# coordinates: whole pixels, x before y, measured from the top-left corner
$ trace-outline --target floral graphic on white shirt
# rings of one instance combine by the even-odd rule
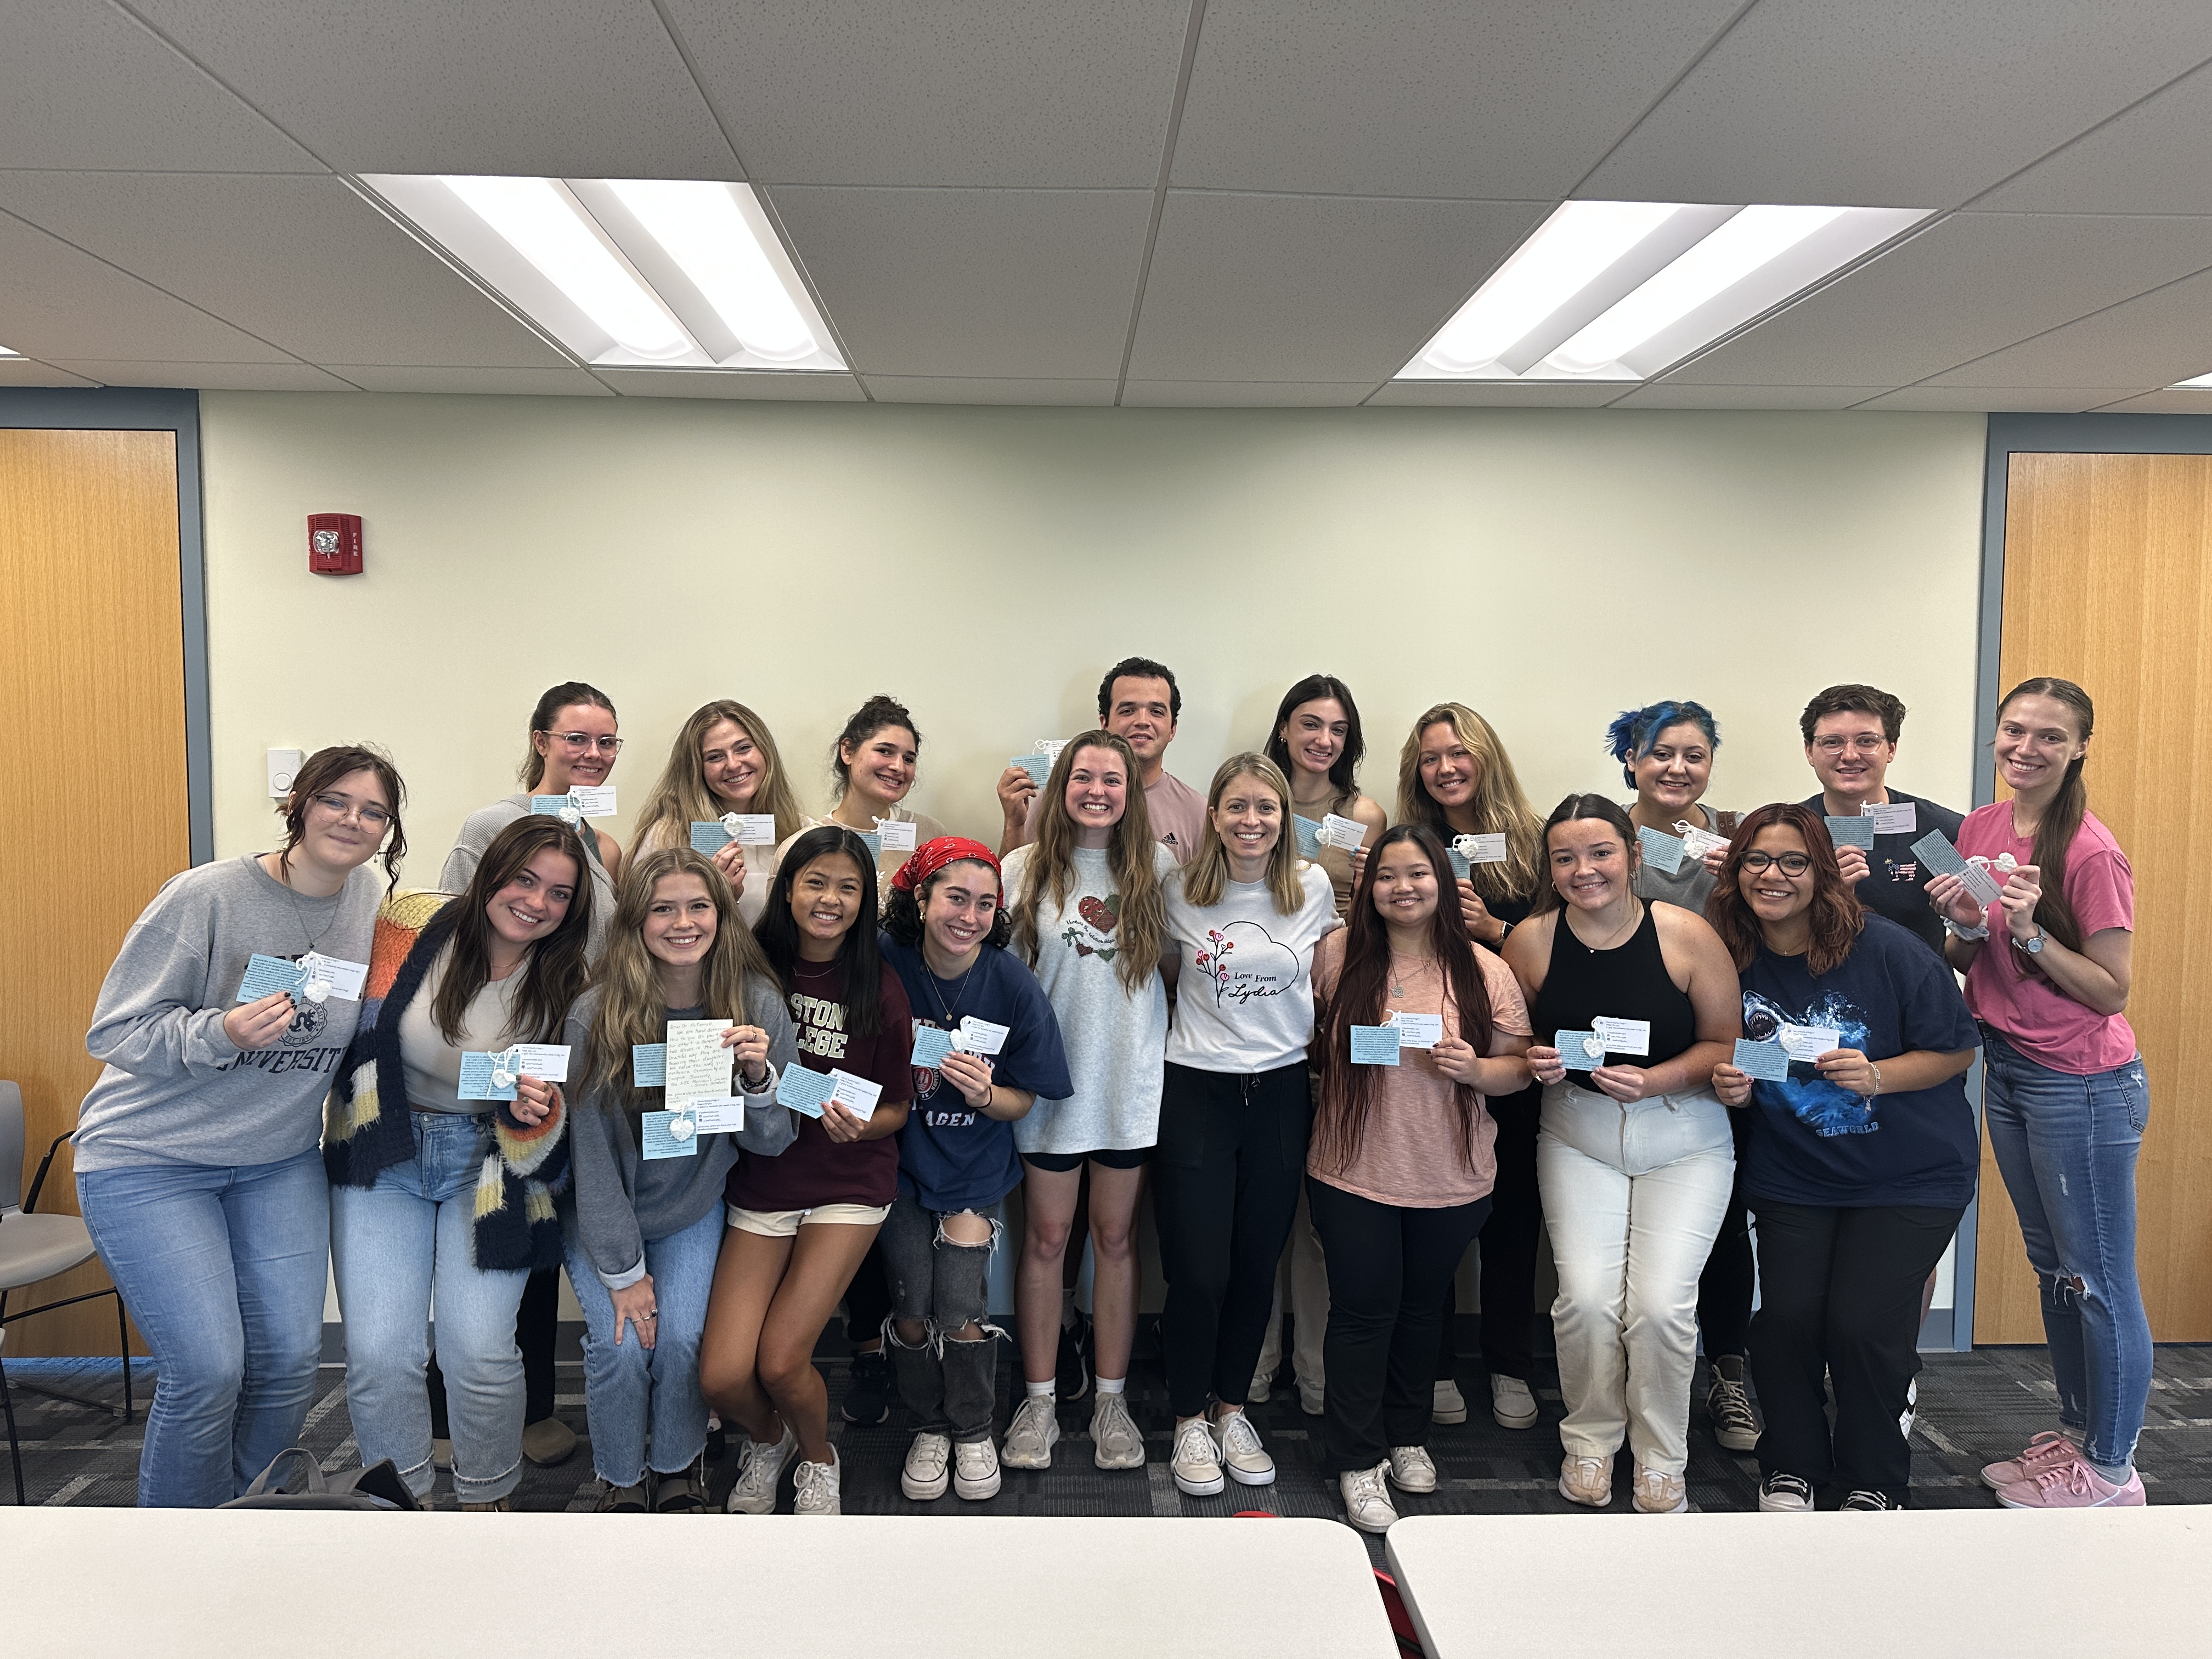
[[[1211,949],[1199,952],[1195,965],[1213,981],[1218,1006],[1240,1006],[1254,999],[1284,994],[1297,984],[1301,969],[1297,954],[1255,922],[1236,921],[1206,933]]]

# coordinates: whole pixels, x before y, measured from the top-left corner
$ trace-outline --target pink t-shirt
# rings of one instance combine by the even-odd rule
[[[1966,975],[1966,994],[1970,1012],[2033,1060],[2051,1069],[2078,1076],[2100,1073],[2128,1064],[2137,1053],[2135,1034],[2124,1015],[2101,1015],[2057,988],[2049,980],[2026,973],[2027,957],[2007,940],[2000,921]],[[2080,923],[2083,939],[2112,928],[2134,930],[2132,867],[2109,830],[2092,814],[2087,813],[2067,853],[2063,893]],[[1964,819],[1956,843],[1962,854],[1994,860],[2008,852],[2021,865],[2033,862],[2033,838],[2014,835],[2010,802],[2005,800],[1977,809]]]
[[[1405,1048],[1399,1066],[1378,1068],[1359,1150],[1345,1170],[1324,1171],[1310,1158],[1308,1171],[1320,1180],[1378,1203],[1408,1208],[1443,1207],[1471,1203],[1489,1194],[1495,1184],[1497,1126],[1486,1109],[1477,1111],[1472,1170],[1459,1158],[1459,1114],[1455,1085],[1438,1071],[1429,1051]],[[1474,948],[1492,1013],[1492,1054],[1505,1051],[1505,1039],[1532,1035],[1523,999],[1512,973],[1495,954],[1478,945]],[[1442,973],[1433,965],[1407,976],[1407,994],[1386,1006],[1411,1012],[1441,1014],[1447,1033],[1458,1030],[1457,1007]],[[1340,928],[1325,935],[1316,947],[1312,970],[1316,993],[1324,1000],[1333,995],[1344,963],[1347,932]]]

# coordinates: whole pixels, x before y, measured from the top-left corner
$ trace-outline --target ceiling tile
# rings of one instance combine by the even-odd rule
[[[1620,383],[1582,383],[1538,382],[1513,384],[1494,382],[1411,380],[1394,381],[1382,387],[1368,401],[1368,406],[1423,407],[1577,408],[1602,407],[1618,399],[1626,388]]]
[[[289,362],[287,354],[22,221],[0,213],[0,340],[29,356],[172,361]],[[0,173],[0,201],[6,198],[6,174]]]
[[[2054,389],[1987,388],[1921,386],[1903,388],[1871,399],[1859,407],[1869,410],[1989,412],[2037,412],[2074,413],[2100,407],[2131,395],[2139,388],[2100,389]]]
[[[2030,212],[2212,215],[2212,169],[2205,166],[2204,136],[2212,127],[2212,69],[2202,69],[2039,162],[1974,203],[1977,208]]]
[[[1124,407],[1256,408],[1279,407],[1347,407],[1358,405],[1375,390],[1375,383],[1248,382],[1132,380],[1124,388],[1121,402]]]
[[[323,370],[304,363],[250,363],[236,364],[137,361],[67,360],[60,365],[105,385],[246,391],[355,391],[358,388]]]
[[[611,390],[582,368],[448,368],[332,364],[325,365],[331,372],[369,392],[426,393],[613,396]]]
[[[1843,410],[1891,390],[1891,384],[1856,386],[1755,386],[1699,385],[1657,382],[1638,387],[1615,400],[1613,407],[1730,410]]]
[[[2047,388],[2121,386],[2110,398],[2160,388],[2212,370],[2212,271],[2190,276],[1936,376],[1930,384],[1953,386]]]
[[[264,171],[322,172],[320,165],[266,120],[120,9],[100,0],[37,0],[6,9],[4,51],[0,51],[0,154],[12,167],[107,170]]]
[[[2122,11],[2071,0],[1761,0],[1575,193],[1589,198],[1942,207],[1956,206],[2212,55],[2212,8],[2197,0],[2134,0]]]
[[[879,402],[999,405],[1110,406],[1114,401],[1116,382],[1114,379],[1045,379],[926,377],[870,374],[864,377],[868,392]]]
[[[1978,213],[1953,215],[1879,258],[1666,377],[1669,384],[1866,384],[1893,387],[1916,381],[2212,265],[2212,218],[2002,215]]]
[[[2181,390],[2168,389],[2128,398],[2099,407],[2099,412],[2125,412],[2168,414],[2212,414],[2212,389]]]
[[[88,379],[33,360],[19,357],[0,357],[0,386],[18,387],[82,387],[97,384]]]
[[[147,19],[334,167],[350,173],[434,173],[659,178],[735,178],[734,158],[649,0],[131,0]]]
[[[1151,206],[1149,192],[838,189],[777,187],[772,198],[856,370],[863,374],[1048,379],[1118,379]]]
[[[866,398],[854,376],[837,374],[777,374],[703,370],[641,370],[600,369],[593,374],[617,393],[626,396],[751,400],[866,402]]]
[[[1172,182],[1178,185],[1316,193],[1531,199],[1565,195],[1741,7],[1741,0],[1647,0],[1637,5],[1532,4],[1527,0],[1209,0],[1177,143]]]
[[[493,367],[562,367],[568,361],[337,179],[330,178],[128,173],[0,173],[0,206],[310,362]]]
[[[1547,211],[1547,204],[1279,196],[1175,191],[1168,197],[1146,291],[1130,378],[1377,383],[1396,373]]]
[[[1158,176],[1190,9],[1188,0],[966,0],[959,5],[884,5],[880,0],[814,0],[804,6],[748,0],[669,0],[668,9],[755,178],[773,182],[877,185],[1152,187]]]

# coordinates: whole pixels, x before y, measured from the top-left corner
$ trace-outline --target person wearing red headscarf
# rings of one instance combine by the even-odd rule
[[[950,1485],[962,1498],[985,1499],[1000,1491],[1000,1475],[992,1425],[998,1328],[988,1322],[988,1274],[1000,1224],[990,1212],[1022,1178],[1012,1126],[1040,1095],[1060,1099],[1074,1092],[1055,1016],[1033,975],[1004,948],[1011,927],[1002,907],[1000,860],[984,844],[945,836],[925,842],[895,874],[882,919],[881,953],[904,988],[915,1024],[914,1109],[901,1134],[898,1192],[880,1237],[895,1309],[886,1345],[901,1394],[917,1426],[901,1479],[905,1495],[921,1502],[941,1498]]]

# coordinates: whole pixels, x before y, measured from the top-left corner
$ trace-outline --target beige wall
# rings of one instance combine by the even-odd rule
[[[1972,415],[1437,410],[1115,411],[207,392],[203,407],[217,848],[226,855],[270,844],[263,750],[363,738],[388,745],[410,786],[411,878],[428,884],[462,816],[510,788],[531,703],[545,684],[579,677],[611,692],[632,744],[613,780],[634,809],[683,714],[708,696],[736,696],[769,720],[810,802],[823,797],[826,748],[849,709],[878,689],[903,697],[926,734],[915,804],[970,832],[996,832],[991,782],[1008,756],[1088,724],[1099,670],[1127,651],[1158,656],[1177,670],[1188,705],[1169,767],[1200,789],[1224,753],[1259,741],[1282,689],[1316,669],[1343,676],[1359,695],[1371,744],[1364,781],[1388,804],[1407,722],[1435,699],[1469,701],[1498,726],[1540,811],[1571,788],[1613,787],[1598,739],[1613,712],[1665,694],[1701,698],[1724,725],[1713,802],[1741,808],[1807,789],[1793,716],[1809,692],[1846,678],[1888,686],[1914,709],[1896,776],[1904,787],[1963,806],[1969,790],[1983,417]],[[364,515],[368,574],[339,580],[307,574],[303,519],[315,510]]]

